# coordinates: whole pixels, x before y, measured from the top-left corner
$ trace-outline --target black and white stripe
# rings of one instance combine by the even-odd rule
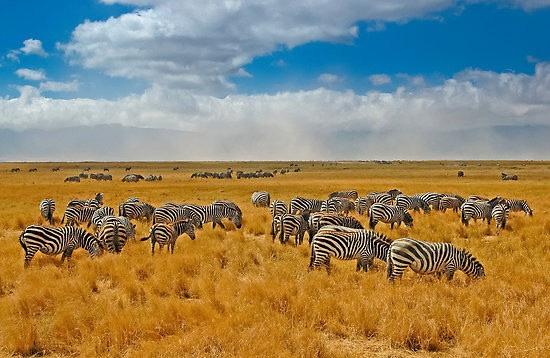
[[[271,229],[271,233],[273,241],[280,231],[280,219],[281,215],[287,214],[288,210],[286,204],[282,201],[278,200],[274,200],[271,204],[270,208],[270,212],[272,216]]]
[[[330,273],[330,258],[334,257],[341,260],[350,260],[357,259],[356,271],[363,269],[367,272],[375,257],[381,260],[386,260],[388,250],[390,242],[385,235],[369,230],[360,230],[330,226],[326,226],[313,237],[311,248],[311,256],[308,270],[312,270],[321,266],[325,267],[328,273]]]
[[[90,225],[92,217],[96,210],[99,210],[94,206],[89,206],[77,207],[71,206],[66,209],[63,217],[61,221],[62,225],[65,221],[65,226],[71,226],[78,225],[84,223]]]
[[[445,195],[440,199],[439,204],[439,210],[445,213],[447,209],[452,209],[455,213],[456,211],[457,213],[461,206],[465,201],[462,197]]]
[[[90,225],[91,223],[92,228],[95,232],[99,231],[102,223],[103,219],[108,216],[114,216],[114,209],[108,206],[104,206],[94,211],[93,216],[92,214]]]
[[[506,201],[504,201],[494,206],[491,213],[492,218],[495,220],[497,231],[501,229],[505,229],[507,222],[510,210],[510,208]]]
[[[343,213],[347,215],[351,211],[355,211],[355,203],[346,198],[334,197],[322,202],[321,212],[332,213]]]
[[[449,280],[452,279],[456,270],[460,270],[472,277],[477,278],[485,276],[483,265],[467,251],[456,247],[449,243],[434,243],[416,240],[409,238],[402,238],[392,242],[389,249],[387,259],[387,276],[390,281],[402,277],[404,271],[408,266],[415,272],[421,274],[436,274],[438,277],[445,273]]]
[[[286,214],[279,216],[280,224],[280,242],[284,244],[288,241],[291,235],[295,236],[295,244],[296,246],[300,245],[303,241],[304,235],[308,229],[308,221],[309,215],[306,211],[305,213],[300,215],[292,214]]]
[[[395,197],[395,206],[407,210],[413,210],[417,212],[421,209],[425,213],[429,213],[431,209],[427,202],[423,199],[419,197],[409,196],[400,194]]]
[[[510,209],[510,211],[515,212],[522,211],[531,216],[533,215],[533,212],[526,200],[516,199],[505,199],[505,201],[508,205]]]
[[[369,209],[369,225],[370,229],[374,229],[376,225],[379,221],[390,224],[391,230],[396,222],[398,227],[400,226],[401,222],[404,222],[406,226],[411,227],[413,226],[413,219],[411,215],[404,209],[396,206],[379,203],[374,203]]]
[[[330,214],[321,212],[310,214],[308,221],[308,230],[309,240],[310,244],[314,235],[323,227],[330,225],[346,227],[357,229],[365,229],[362,225],[358,220],[353,217],[349,216],[342,216],[334,214]]]
[[[251,197],[252,204],[256,207],[269,207],[270,205],[270,195],[269,193],[264,191],[259,191],[261,192],[254,192]]]
[[[19,238],[19,243],[25,252],[24,267],[27,268],[35,254],[39,251],[48,255],[55,255],[63,253],[61,263],[64,263],[65,258],[70,259],[73,251],[80,247],[88,251],[93,258],[101,253],[101,251],[98,240],[90,233],[79,227],[47,227],[35,225],[30,225],[21,234]]]
[[[461,220],[464,225],[467,226],[469,225],[469,220],[473,218],[475,222],[478,219],[486,220],[490,225],[492,217],[491,215],[493,207],[497,204],[503,199],[496,197],[491,200],[486,202],[482,201],[466,201],[461,207]]]
[[[225,230],[225,226],[222,222],[222,219],[228,219],[233,222],[236,227],[240,229],[242,225],[242,212],[238,206],[232,202],[219,200],[207,206],[197,205],[185,205],[184,207],[188,209],[192,213],[190,217],[199,217],[202,225],[212,221],[214,229],[218,225]]]
[[[154,210],[155,212],[155,207],[147,203],[138,201],[139,202],[125,202],[119,206],[119,215],[124,216],[132,220],[139,220],[143,219],[144,220],[149,221],[153,218]]]
[[[48,221],[50,225],[53,225],[53,216],[55,209],[55,201],[52,199],[44,199],[40,202],[39,207],[40,211],[43,218]]]
[[[330,193],[328,197],[330,198],[328,199],[337,197],[340,198],[346,198],[351,200],[354,201],[358,198],[358,194],[357,190],[349,190],[345,191],[339,191]]]
[[[160,224],[155,224],[151,227],[149,236],[142,238],[141,241],[145,241],[151,239],[152,251],[152,255],[154,255],[156,242],[158,244],[160,252],[164,245],[168,245],[168,250],[173,254],[177,238],[185,233],[193,240],[195,239],[194,225],[191,220],[183,220],[170,224],[158,223]]]
[[[126,225],[123,224],[118,217],[112,216],[108,216],[102,219],[101,228],[98,235],[98,239],[102,248],[106,250],[111,253],[120,253],[125,245],[128,238],[128,234],[126,229]]]
[[[70,201],[67,205],[67,208],[72,207],[93,207],[97,209],[98,208],[103,205],[103,197],[104,197],[103,193],[97,193],[94,199],[74,199]]]
[[[310,213],[317,212],[321,211],[323,204],[324,200],[304,198],[305,197],[294,197],[290,203],[290,210],[289,210],[291,214],[297,214],[298,212],[302,213],[306,211]]]
[[[201,217],[189,208],[188,208],[186,204],[181,205],[171,204],[167,204],[155,209],[153,215],[153,224],[162,223],[168,224],[184,220],[191,219],[197,228],[202,228],[202,224]]]
[[[435,210],[438,210],[439,206],[439,202],[440,200],[444,195],[439,193],[431,192],[426,192],[428,193],[423,193],[412,195],[412,197],[420,198],[424,201],[429,205]]]

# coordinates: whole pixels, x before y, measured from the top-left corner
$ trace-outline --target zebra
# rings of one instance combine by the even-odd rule
[[[312,239],[315,234],[323,227],[329,225],[341,226],[346,227],[357,229],[365,229],[362,225],[358,220],[353,217],[349,216],[342,216],[338,215],[319,212],[320,213],[314,213],[309,216],[308,223],[308,227],[309,243],[311,244]]]
[[[96,198],[84,200],[80,199],[74,199],[72,200],[67,204],[67,208],[72,207],[76,207],[76,208],[89,206],[90,207],[95,207],[96,209],[103,205],[103,193],[97,193],[95,197]]]
[[[440,278],[442,274],[446,274],[448,280],[451,280],[456,270],[461,270],[469,276],[476,278],[480,278],[485,276],[484,267],[471,253],[464,249],[460,249],[449,243],[434,243],[417,240],[410,238],[401,238],[393,241],[389,248],[387,258],[387,276],[389,281],[392,282],[397,278],[402,277],[404,271],[408,266],[415,272],[421,274],[435,274]]]
[[[451,209],[455,212],[459,212],[458,211],[463,203],[465,202],[464,198],[457,196],[444,195],[440,200],[439,203],[439,207],[438,209],[443,212],[446,212],[447,209]]]
[[[53,216],[55,209],[55,201],[52,199],[44,199],[40,202],[39,207],[40,211],[43,218],[48,221],[50,225],[53,225]]]
[[[66,218],[66,226],[71,226],[78,225],[82,223],[86,223],[90,225],[93,215],[98,209],[92,206],[87,206],[83,207],[69,207],[66,209],[61,221],[61,224],[63,224]]]
[[[379,203],[374,203],[369,209],[369,225],[370,229],[374,229],[377,223],[380,221],[391,224],[389,225],[392,230],[395,222],[399,228],[401,222],[404,222],[406,226],[411,227],[413,226],[413,219],[411,215],[404,209],[396,206]]]
[[[28,268],[33,257],[39,251],[48,255],[56,255],[62,253],[61,264],[66,259],[70,260],[73,251],[80,247],[88,251],[92,258],[101,254],[101,249],[98,240],[90,233],[79,227],[47,227],[36,225],[29,225],[21,234],[19,238],[19,243],[25,252],[24,267]]]
[[[289,213],[285,203],[279,200],[274,200],[270,206],[270,212],[272,216],[271,229],[271,234],[273,241],[277,235],[280,231],[280,216]]]
[[[355,202],[358,213],[362,215],[362,214],[367,213],[367,217],[369,215],[368,211],[372,204],[377,203],[381,203],[389,205],[392,205],[393,199],[391,195],[386,192],[373,192],[366,195],[368,196],[358,198]]]
[[[325,266],[326,271],[330,274],[330,260],[331,256],[343,260],[348,260],[357,259],[356,271],[364,270],[366,273],[372,265],[374,258],[385,261],[391,243],[385,235],[371,230],[361,230],[331,226],[326,226],[316,234],[313,238],[311,246],[311,257],[308,272],[321,266]]]
[[[357,190],[347,190],[349,191],[344,191],[334,192],[330,193],[328,197],[329,199],[337,197],[340,198],[346,198],[354,201],[355,200],[358,198],[358,194]]]
[[[491,217],[495,220],[497,231],[497,232],[501,229],[505,229],[510,210],[510,207],[506,201],[502,201],[502,202],[494,206],[491,212]]]
[[[285,214],[280,217],[280,242],[284,244],[288,241],[290,236],[293,235],[295,236],[295,244],[296,246],[300,245],[303,241],[304,234],[308,229],[308,219],[310,214],[306,211],[299,215],[293,214]]]
[[[424,214],[429,213],[431,209],[427,202],[419,197],[413,197],[401,194],[398,194],[395,199],[395,206],[407,210],[413,210],[419,212],[421,208]]]
[[[268,192],[262,191],[260,192],[254,192],[251,197],[252,204],[256,207],[269,207],[270,205],[270,195]]]
[[[95,232],[96,232],[100,230],[101,224],[103,219],[107,216],[114,216],[114,209],[111,207],[107,206],[103,206],[93,212],[90,222],[88,226],[89,228],[90,224]]]
[[[155,224],[151,227],[149,236],[140,239],[144,241],[151,239],[152,251],[151,251],[154,256],[155,245],[157,242],[161,251],[164,245],[168,245],[168,249],[173,255],[177,238],[185,233],[193,240],[195,239],[195,235],[194,226],[191,220],[183,220],[169,224],[161,223]]]
[[[137,201],[139,202],[125,202],[119,206],[119,215],[127,217],[132,220],[133,219],[135,220],[144,219],[149,222],[153,217],[154,212],[156,208],[150,204]]]
[[[117,217],[120,223],[125,227],[128,240],[129,239],[135,239],[136,232],[135,227],[136,229],[136,225],[131,222],[129,218],[123,216],[119,216]]]
[[[120,253],[126,242],[128,238],[128,235],[126,227],[119,219],[118,217],[112,216],[108,216],[102,219],[101,229],[97,236],[101,246],[104,249],[111,253]]]
[[[461,220],[464,225],[467,226],[469,225],[469,221],[472,217],[475,220],[479,219],[486,220],[489,226],[492,218],[491,216],[492,210],[496,204],[498,204],[502,200],[500,197],[496,197],[491,200],[487,202],[477,201],[466,201],[461,207]]]
[[[439,203],[440,199],[445,195],[433,192],[426,192],[428,193],[423,193],[412,195],[412,197],[420,198],[424,201],[429,205],[435,210],[438,210],[439,206]]]
[[[465,200],[468,201],[483,201],[487,202],[491,199],[477,195],[471,195]]]
[[[338,197],[334,197],[322,202],[321,208],[321,212],[334,213],[343,213],[347,215],[351,211],[355,211],[355,203],[345,198]]]
[[[533,212],[526,200],[516,199],[505,199],[505,202],[508,204],[510,211],[514,212],[519,211],[524,211],[527,215],[532,216]]]
[[[242,213],[239,207],[234,203],[227,201],[216,201],[209,205],[205,206],[197,205],[186,205],[183,207],[187,209],[192,213],[191,216],[200,218],[201,225],[212,221],[214,229],[218,224],[223,230],[226,226],[222,223],[222,219],[226,218],[233,222],[238,229],[240,229],[242,225]]]
[[[155,209],[153,215],[153,224],[159,223],[163,223],[167,224],[182,220],[189,219],[193,220],[194,225],[198,228],[202,228],[202,224],[201,217],[194,211],[189,208],[186,204],[182,205],[172,204],[170,203]]]
[[[304,197],[294,197],[290,203],[290,208],[289,212],[292,214],[295,214],[299,212],[303,212],[307,210],[310,213],[317,212],[321,211],[322,206],[324,201],[323,200],[303,198]]]

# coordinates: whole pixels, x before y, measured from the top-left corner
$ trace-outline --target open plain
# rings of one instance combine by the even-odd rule
[[[2,163],[0,167],[0,355],[109,356],[263,356],[348,357],[421,355],[539,357],[550,355],[550,162],[483,161],[457,162],[430,161],[383,164],[371,162],[295,162],[300,171],[268,178],[248,179],[215,179],[189,178],[193,172],[236,170],[272,170],[289,166],[291,162],[64,163]],[[409,194],[431,191],[527,199],[535,214],[511,213],[507,228],[498,234],[494,226],[479,221],[464,228],[456,212],[413,213],[415,227],[390,230],[385,223],[376,227],[390,238],[410,237],[422,240],[450,242],[471,251],[485,266],[486,279],[470,280],[460,272],[449,282],[407,271],[403,279],[391,284],[386,279],[385,262],[375,261],[375,268],[367,273],[355,271],[355,261],[333,261],[330,276],[323,270],[307,272],[310,252],[307,241],[298,248],[271,241],[269,209],[253,207],[249,197],[255,190],[267,190],[273,199],[288,201],[297,195],[324,199],[333,190],[357,189],[361,195],[395,188]],[[55,217],[58,225],[67,202],[74,198],[92,198],[97,191],[105,193],[105,204],[116,208],[124,199],[135,196],[156,206],[172,201],[206,204],[220,198],[235,201],[243,211],[243,228],[237,229],[229,222],[226,230],[206,225],[192,242],[186,235],[179,238],[173,255],[164,250],[151,257],[150,242],[130,241],[119,255],[107,254],[92,260],[84,250],[76,250],[71,265],[59,266],[60,258],[37,254],[29,269],[23,269],[23,252],[17,240],[26,225],[44,223],[37,208],[40,200],[49,196],[57,201]],[[93,173],[109,168],[113,181],[84,180],[79,183],[63,183],[65,177],[78,174],[88,165]],[[122,183],[126,166],[134,173],[162,175],[161,182]],[[137,223],[138,238],[148,235],[149,223]],[[500,172],[517,174],[519,181],[501,181]],[[367,228],[367,217],[354,214]],[[457,170],[465,171],[465,178],[457,178]],[[17,166],[21,172],[10,172]],[[50,169],[59,166],[58,173]]]

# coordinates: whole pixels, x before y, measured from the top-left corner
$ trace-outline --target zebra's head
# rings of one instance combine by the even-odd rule
[[[426,213],[430,213],[431,209],[428,203],[424,200],[420,200],[420,206],[423,212]]]
[[[235,226],[239,229],[242,227],[242,212],[241,214],[240,210],[231,210],[231,213],[229,219],[233,222]]]
[[[86,250],[87,251],[88,251],[91,257],[96,257],[101,255],[103,251],[102,247],[100,244],[99,240],[93,235],[82,229],[82,232],[80,240],[80,246]]]
[[[408,213],[405,209],[404,211],[403,220],[406,226],[411,227],[413,227],[413,219],[410,213]]]
[[[527,202],[528,201],[523,200],[522,205],[524,212],[528,214],[529,216],[533,216],[533,211],[529,206]]]
[[[459,264],[457,268],[461,270],[465,273],[470,277],[476,278],[481,278],[485,277],[485,273],[484,268],[480,261],[475,258],[471,253],[464,249],[460,253],[460,257]]]
[[[104,194],[100,192],[98,193],[96,193],[95,200],[97,200],[98,203],[103,204],[103,202]]]

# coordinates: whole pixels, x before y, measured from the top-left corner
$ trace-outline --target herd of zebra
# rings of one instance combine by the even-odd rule
[[[378,222],[388,223],[392,229],[395,223],[398,227],[402,222],[408,227],[413,227],[413,219],[409,211],[422,211],[428,214],[432,209],[444,212],[450,208],[457,213],[460,209],[461,222],[467,226],[470,219],[485,219],[489,225],[494,218],[498,230],[505,227],[510,211],[522,211],[531,216],[533,212],[525,200],[497,198],[490,199],[472,195],[466,199],[456,194],[428,193],[405,195],[398,189],[392,189],[386,192],[374,192],[360,198],[356,190],[343,191],[330,193],[327,199],[310,199],[302,197],[294,197],[288,206],[281,200],[272,201],[268,192],[253,192],[251,199],[255,207],[269,207],[272,219],[271,234],[273,242],[278,235],[281,244],[289,241],[290,236],[295,236],[295,246],[302,244],[306,231],[311,250],[310,270],[323,265],[329,273],[331,257],[346,260],[357,259],[356,269],[367,271],[375,258],[385,261],[387,265],[388,279],[392,281],[401,276],[408,266],[416,273],[427,274],[446,275],[449,280],[457,269],[472,277],[484,277],[484,269],[480,262],[467,251],[456,247],[449,243],[433,243],[407,238],[390,241],[384,234],[374,231]],[[368,214],[370,230],[366,230],[358,220],[347,213],[355,209],[358,214]]]
[[[39,251],[48,255],[62,254],[62,261],[69,259],[76,248],[84,248],[93,258],[106,251],[112,253],[120,253],[129,239],[135,239],[136,225],[131,221],[142,220],[152,223],[148,236],[141,238],[141,241],[151,240],[151,251],[154,256],[156,243],[161,250],[165,245],[173,254],[176,240],[180,235],[187,234],[193,241],[195,237],[195,230],[210,222],[225,229],[222,219],[229,219],[239,229],[242,225],[242,210],[234,203],[227,200],[217,200],[209,205],[167,203],[159,207],[155,207],[136,198],[130,198],[119,205],[117,217],[114,208],[103,205],[103,193],[97,193],[94,199],[74,199],[68,203],[60,223],[66,226],[55,226],[54,214],[57,203],[52,199],[43,199],[39,206],[41,215],[50,225],[29,225],[20,235],[19,242],[25,253],[24,266],[28,267],[35,254]],[[85,223],[91,232],[79,226]]]

